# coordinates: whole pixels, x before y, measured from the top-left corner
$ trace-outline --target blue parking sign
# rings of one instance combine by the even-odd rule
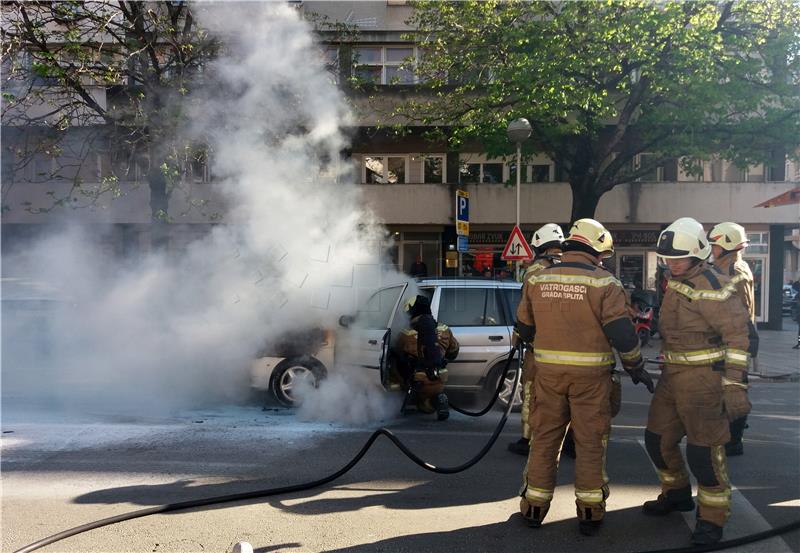
[[[469,236],[469,193],[461,190],[456,190],[456,230],[458,235]]]

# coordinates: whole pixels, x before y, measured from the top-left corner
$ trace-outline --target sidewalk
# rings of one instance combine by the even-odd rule
[[[755,366],[750,373],[751,377],[771,378],[788,375],[800,379],[800,350],[791,349],[797,342],[797,324],[786,317],[784,323],[784,330],[779,331],[769,330],[759,330],[759,351]],[[644,356],[648,359],[655,359],[660,352],[661,344],[660,336],[656,335],[642,350]],[[657,376],[659,372],[655,365],[648,364],[648,371]]]

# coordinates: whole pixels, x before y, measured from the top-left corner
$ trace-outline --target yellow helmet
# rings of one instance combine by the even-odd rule
[[[694,219],[689,217],[683,217],[673,222],[660,234],[657,247],[657,254],[663,258],[672,259],[691,257],[702,259],[708,258],[711,252],[711,248],[702,225]]]
[[[544,225],[535,231],[531,240],[531,245],[538,254],[550,248],[559,247],[564,240],[564,236],[560,226],[554,223],[549,223]]]
[[[730,251],[738,250],[746,247],[749,243],[745,229],[741,225],[731,222],[723,222],[712,228],[708,235],[708,239],[712,245],[717,245],[725,250]]]
[[[584,218],[574,222],[571,227],[565,242],[572,241],[586,245],[598,253],[601,258],[608,258],[612,256],[614,252],[613,245],[613,240],[610,232],[600,223],[594,219]]]

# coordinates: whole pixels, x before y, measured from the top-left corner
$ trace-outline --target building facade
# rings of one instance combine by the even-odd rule
[[[423,128],[409,127],[401,135],[386,129],[385,124],[402,122],[387,116],[396,102],[416,93],[413,74],[402,69],[403,60],[420,55],[415,44],[406,38],[411,8],[404,0],[379,0],[364,2],[291,2],[298,10],[355,26],[359,31],[348,43],[324,30],[319,31],[323,52],[332,74],[352,102],[356,124],[348,130],[352,141],[341,162],[351,166],[352,179],[361,185],[364,199],[387,227],[385,251],[398,270],[408,271],[418,257],[427,265],[429,275],[483,274],[488,267],[495,275],[506,266],[499,257],[512,229],[517,207],[512,158],[488,158],[477,143],[452,151],[446,143],[426,140]],[[705,163],[702,178],[682,174],[677,161],[659,167],[636,182],[617,186],[601,198],[595,217],[613,232],[617,253],[607,264],[628,288],[656,288],[657,262],[655,244],[660,230],[678,217],[692,216],[709,228],[720,221],[735,221],[746,227],[751,244],[744,254],[756,278],[756,320],[777,329],[781,323],[781,296],[784,283],[800,279],[800,204],[764,208],[757,205],[800,186],[800,163],[787,158],[783,166],[738,168],[721,159]],[[69,181],[53,182],[56,161],[43,154],[24,166],[15,162],[13,145],[26,130],[3,126],[3,248],[7,251],[23,244],[43,226],[76,217],[101,229],[110,252],[131,257],[148,250],[151,219],[148,188],[141,182],[149,169],[145,158],[112,151],[99,151],[77,170],[88,182],[112,171],[121,178],[123,194],[113,199],[103,198],[80,210],[38,212],[28,207],[51,202],[50,192],[69,188]],[[520,215],[522,231],[528,236],[541,225],[553,221],[568,228],[573,197],[556,163],[540,154],[527,161],[522,172]],[[212,212],[221,199],[214,197],[213,178],[203,155],[189,162],[183,177],[187,194],[174,194],[170,201],[170,248],[177,250],[215,224]],[[447,266],[447,254],[456,248],[455,201],[457,189],[470,193],[470,244],[458,267]],[[113,101],[111,87],[97,86],[93,91],[99,102]],[[345,84],[355,74],[370,85],[356,90]],[[200,197],[206,201],[200,208],[192,199]],[[633,163],[642,163],[643,153]]]

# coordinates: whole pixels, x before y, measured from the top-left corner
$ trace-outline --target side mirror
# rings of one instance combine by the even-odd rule
[[[355,318],[353,316],[347,315],[342,315],[339,319],[339,325],[346,328],[350,326],[353,322]]]

